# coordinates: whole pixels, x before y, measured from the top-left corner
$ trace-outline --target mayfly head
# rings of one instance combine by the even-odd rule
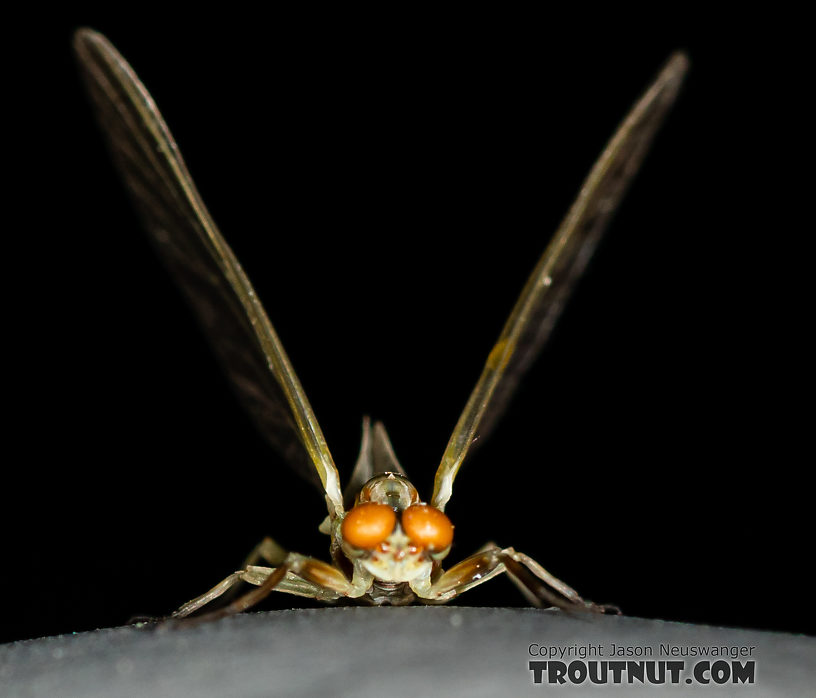
[[[388,583],[409,582],[429,573],[434,564],[444,558],[450,550],[453,537],[453,526],[447,516],[439,510],[419,501],[418,492],[408,479],[398,473],[385,473],[371,478],[361,489],[352,508],[343,516],[334,529],[336,540],[347,557],[378,579]]]

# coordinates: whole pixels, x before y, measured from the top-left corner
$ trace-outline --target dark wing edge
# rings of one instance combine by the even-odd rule
[[[152,242],[194,310],[228,376],[237,395],[263,435],[295,470],[326,493],[331,515],[343,512],[338,473],[315,417],[290,362],[247,277],[204,206],[173,138],[155,104],[130,66],[104,36],[90,29],[79,29],[74,36],[74,47],[85,83],[111,153]]]
[[[435,477],[432,504],[442,510],[451,496],[453,481],[466,455],[477,437],[483,442],[500,418],[520,381],[546,342],[576,282],[585,269],[612,216],[640,165],[658,128],[674,102],[689,65],[688,57],[680,51],[671,56],[651,85],[636,103],[610,140],[584,182],[575,201],[534,269],[513,309],[453,432]]]

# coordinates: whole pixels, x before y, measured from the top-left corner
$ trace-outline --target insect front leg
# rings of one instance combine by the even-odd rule
[[[478,552],[455,565],[432,582],[429,578],[411,583],[411,588],[420,599],[433,603],[443,603],[476,586],[506,572],[533,605],[539,607],[547,605],[570,609],[577,609],[604,612],[608,608],[583,600],[576,591],[548,572],[530,557],[511,548],[501,549],[489,543]]]
[[[228,592],[234,592],[238,583],[242,581],[258,586],[262,585],[276,569],[251,565],[247,565],[244,569],[235,572],[220,582],[206,593],[184,604],[172,614],[172,618],[185,618]],[[319,599],[320,593],[319,587],[288,573],[276,586],[274,590]]]
[[[268,535],[252,549],[243,562],[242,569],[232,574],[204,594],[184,604],[172,614],[172,618],[183,618],[195,612],[200,608],[225,594],[229,597],[233,597],[238,588],[238,582],[243,581],[260,586],[274,569],[263,567],[256,567],[256,563],[263,560],[276,567],[286,559],[287,551]],[[303,592],[309,589],[289,588],[295,585],[289,583],[295,580],[285,579],[278,585],[277,590],[304,596],[313,596],[313,594]]]
[[[244,560],[240,571],[245,571],[263,561],[274,567],[279,566],[286,558],[287,550],[280,545],[270,537],[266,536],[253,548]],[[235,598],[240,587],[236,584],[231,584],[223,595],[223,600]],[[304,593],[299,590],[291,590],[283,588],[283,583],[276,590],[303,596],[313,597],[315,595],[308,593]],[[242,581],[248,581],[255,583],[243,577]],[[256,584],[262,584],[263,579]],[[222,583],[226,583],[229,578]]]
[[[599,604],[583,599],[577,592],[564,582],[550,573],[532,558],[523,553],[516,552],[513,548],[507,548],[501,551],[502,561],[510,578],[532,604],[540,607],[542,600],[561,608],[577,610],[583,610],[600,613],[620,613],[619,609],[614,605]]]
[[[239,570],[230,575],[204,594],[189,601],[184,604],[171,614],[171,618],[183,618],[195,612],[200,608],[218,598],[241,581],[245,570]]]
[[[185,618],[223,594],[241,580],[257,586],[224,607],[198,617],[196,621],[211,620],[239,613],[260,602],[273,591],[280,591],[323,601],[333,601],[342,597],[357,598],[365,594],[371,584],[371,579],[356,573],[351,581],[339,570],[328,563],[296,553],[291,552],[286,554],[280,565],[275,568],[250,565],[232,574],[207,592],[185,604],[172,614],[173,619]]]
[[[243,566],[244,569],[257,564],[262,559],[274,567],[276,567],[284,561],[288,551],[267,535],[263,540],[254,547],[244,561]]]

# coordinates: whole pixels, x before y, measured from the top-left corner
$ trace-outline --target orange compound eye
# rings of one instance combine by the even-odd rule
[[[392,533],[396,523],[396,515],[392,508],[386,505],[370,502],[356,505],[345,517],[341,526],[342,536],[345,541],[355,548],[370,550],[374,549]]]
[[[402,527],[410,539],[416,544],[427,548],[431,551],[442,551],[451,545],[453,536],[453,526],[445,514],[432,506],[421,504],[408,507],[402,512]]]

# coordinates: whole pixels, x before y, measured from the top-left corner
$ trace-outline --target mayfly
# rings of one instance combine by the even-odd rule
[[[194,308],[242,403],[269,441],[297,471],[314,482],[325,496],[328,513],[319,530],[329,536],[332,564],[285,549],[267,537],[251,553],[244,566],[202,595],[181,606],[172,616],[185,618],[245,581],[255,587],[202,618],[241,613],[275,590],[330,602],[347,599],[370,604],[442,603],[505,572],[533,604],[602,612],[608,608],[589,602],[526,554],[490,544],[446,570],[441,567],[453,541],[453,525],[444,512],[458,471],[478,435],[482,441],[492,429],[525,372],[545,342],[575,282],[582,273],[626,187],[637,170],[656,131],[676,97],[689,63],[682,52],[673,55],[616,131],[580,189],[579,194],[524,286],[454,429],[437,470],[430,500],[423,501],[399,464],[382,423],[364,422],[361,451],[345,490],[316,418],[280,341],[241,266],[205,208],[174,141],[153,100],[128,63],[101,34],[81,28],[74,44],[85,82],[110,149],[145,226],[164,261]]]

